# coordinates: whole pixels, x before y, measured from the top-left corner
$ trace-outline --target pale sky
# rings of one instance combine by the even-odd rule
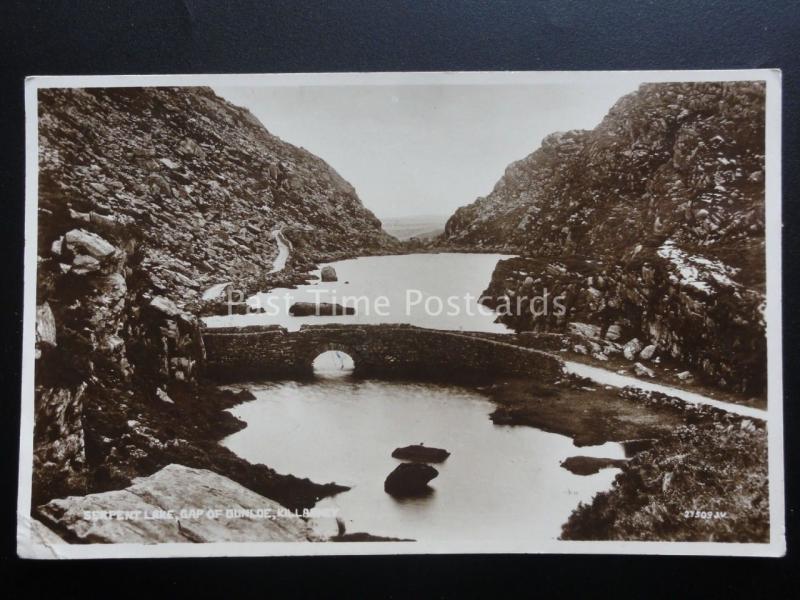
[[[489,193],[509,163],[527,155],[539,147],[542,139],[551,132],[594,128],[619,97],[635,90],[639,83],[627,78],[615,81],[611,78],[599,85],[597,81],[590,84],[432,85],[241,87],[215,87],[215,92],[237,105],[247,107],[271,133],[292,144],[303,147],[327,161],[354,186],[364,205],[382,219],[420,215],[449,215],[459,207]]]

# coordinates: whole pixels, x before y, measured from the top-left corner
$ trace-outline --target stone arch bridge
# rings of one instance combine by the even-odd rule
[[[258,326],[205,329],[202,334],[205,351],[204,371],[207,376],[222,381],[230,381],[265,378],[305,377],[313,374],[313,360],[323,352],[336,349],[353,357],[356,376],[396,376],[437,377],[457,375],[509,375],[532,376],[548,381],[558,378],[563,370],[563,362],[555,355],[514,343],[514,336],[436,330],[404,325],[358,325],[332,324],[326,325],[303,326],[297,331],[291,331],[279,326]]]

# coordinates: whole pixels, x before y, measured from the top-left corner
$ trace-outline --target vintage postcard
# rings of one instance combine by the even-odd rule
[[[780,71],[375,73],[262,75],[31,77],[26,83],[27,157],[24,340],[17,549],[22,557],[57,558],[445,553],[599,553],[781,556],[785,551],[782,423]]]

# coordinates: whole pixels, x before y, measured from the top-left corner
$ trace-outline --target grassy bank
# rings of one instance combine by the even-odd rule
[[[631,388],[610,388],[579,377],[571,377],[549,387],[526,379],[508,380],[483,388],[497,406],[491,417],[496,424],[529,426],[571,437],[575,446],[575,456],[567,458],[561,466],[590,474],[596,470],[580,463],[580,446],[639,440],[643,442],[624,444],[630,460],[612,462],[621,469],[611,489],[597,495],[587,504],[580,504],[563,526],[562,540],[613,540],[767,542],[769,537],[769,510],[766,424],[762,421],[744,418],[710,406],[689,404],[675,397]]]
[[[714,409],[687,406],[674,399],[624,389],[630,400],[663,405],[670,404],[685,414],[685,423],[657,442],[653,447],[637,454],[623,466],[610,491],[599,493],[589,504],[581,504],[564,524],[561,538],[567,540],[632,540],[746,542],[767,542],[769,538],[769,519],[767,433],[764,422],[745,419]]]

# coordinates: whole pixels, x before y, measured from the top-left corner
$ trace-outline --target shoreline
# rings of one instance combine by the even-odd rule
[[[227,409],[254,398],[247,390],[234,391],[223,389],[215,382],[202,380],[194,385],[173,383],[167,387],[164,397],[169,400],[130,397],[119,403],[110,399],[121,397],[108,390],[94,393],[93,401],[86,408],[85,426],[88,480],[81,493],[62,493],[57,489],[39,488],[32,501],[31,514],[37,519],[40,507],[58,498],[82,498],[88,495],[125,489],[137,478],[153,476],[171,463],[189,468],[209,470],[291,510],[311,508],[321,499],[349,489],[335,483],[318,483],[289,474],[278,473],[267,465],[251,463],[218,443],[225,437],[244,428],[246,424],[232,415]]]
[[[623,444],[628,461],[608,461],[607,466],[620,469],[611,487],[577,506],[562,525],[562,539],[588,540],[645,539],[656,541],[724,539],[728,541],[758,542],[768,538],[769,521],[766,494],[766,423],[710,405],[691,403],[675,396],[628,387],[614,388],[597,384],[578,376],[569,376],[555,385],[543,385],[530,378],[506,378],[502,380],[440,381],[444,385],[469,385],[486,396],[496,408],[489,417],[497,425],[527,426],[573,438],[575,450],[572,462],[582,460],[580,447],[615,442]],[[635,536],[629,527],[630,515],[644,513],[636,518],[650,518],[650,510],[661,516],[666,510],[671,514],[664,524],[654,523],[651,537]],[[751,493],[734,506],[708,497],[708,485],[731,491],[743,484]],[[725,513],[725,518],[709,522],[687,518],[675,511],[678,504],[688,506],[687,511]],[[692,471],[697,465],[703,465],[705,475]],[[733,494],[720,493],[720,498],[735,498]],[[645,483],[644,471],[648,481],[658,480],[658,485]],[[700,505],[693,498],[704,499],[706,504]],[[560,466],[569,469],[568,459]],[[718,445],[726,450],[713,452]]]
[[[490,417],[497,424],[534,427],[574,438],[575,458],[580,456],[580,447],[612,441],[622,443],[630,459],[616,465],[620,469],[610,489],[597,494],[587,503],[580,503],[562,526],[562,540],[601,540],[765,542],[769,540],[769,506],[766,422],[741,416],[713,406],[688,403],[679,398],[629,387],[620,389],[597,385],[575,376],[568,384],[571,396],[564,399],[557,389],[543,387],[533,382],[506,381],[488,388],[486,392],[498,407]],[[654,424],[647,416],[658,415],[660,423]],[[575,393],[585,396],[576,402]]]
[[[612,511],[615,515],[602,514],[602,522],[624,520],[624,515],[633,511],[619,499],[635,489],[646,459],[657,461],[683,438],[690,440],[690,455],[695,457],[719,435],[728,435],[714,430],[716,419],[730,420],[723,414],[730,413],[735,422],[739,423],[748,418],[767,420],[765,398],[747,397],[700,383],[696,380],[680,381],[663,370],[677,366],[665,363],[649,365],[656,374],[652,379],[625,374],[626,385],[643,388],[655,388],[657,395],[677,398],[677,402],[650,401],[651,394],[645,390],[632,391],[623,386],[609,386],[607,381],[588,381],[584,387],[594,387],[587,402],[592,406],[599,406],[611,398],[612,406],[630,404],[633,413],[655,411],[669,425],[641,429],[623,428],[616,434],[608,435],[610,426],[604,419],[599,427],[596,421],[575,434],[575,423],[568,423],[569,417],[554,417],[551,411],[535,414],[522,406],[491,399],[497,407],[490,417],[496,424],[525,425],[573,437],[578,456],[580,446],[613,441],[623,442],[656,439],[658,444],[637,453],[623,465],[611,488],[598,494],[587,504],[579,504],[563,525],[565,539],[620,539],[622,525],[606,527],[605,534],[599,534],[601,506],[609,506],[615,502],[620,506]],[[552,334],[529,334],[537,338],[548,336],[548,351],[568,363],[587,366],[603,375],[622,377],[617,371],[621,369],[630,370],[633,362],[614,357],[604,364],[572,351],[572,342],[580,343],[580,338],[566,331]],[[366,255],[329,257],[318,265],[370,256],[401,256],[417,254],[492,254],[508,250],[429,247],[376,252]],[[763,511],[750,519],[756,524],[748,529],[744,541],[761,540],[765,529]],[[675,539],[692,539],[694,528],[688,523],[673,525]],[[699,482],[690,478],[684,484],[683,496],[688,499],[699,490]],[[662,506],[657,489],[639,492],[647,495],[645,505]],[[741,435],[753,438],[754,452],[763,445],[763,440],[747,431]],[[711,468],[720,474],[723,470],[721,463],[712,461]],[[766,478],[766,465],[761,463],[756,470]],[[519,337],[520,333],[509,329],[508,336]],[[741,446],[730,451],[740,457]],[[667,470],[657,474],[663,478]],[[644,420],[640,413],[635,417]]]
[[[704,453],[724,435],[731,439],[722,459],[744,464],[746,453],[759,457],[766,427],[719,408],[688,403],[667,395],[628,388],[612,389],[573,375],[549,387],[530,379],[476,380],[468,384],[485,394],[496,407],[490,418],[497,425],[529,426],[574,438],[575,458],[580,456],[580,446],[632,441],[643,442],[627,462],[612,465],[621,469],[610,489],[597,494],[587,503],[578,504],[562,527],[562,539],[644,539],[631,536],[626,515],[635,514],[651,505],[660,513],[697,494],[699,481],[677,476],[657,465],[669,464],[679,447],[687,458],[679,459],[690,463],[699,456],[715,473],[722,465]],[[158,462],[182,464],[194,468],[207,468],[269,499],[293,508],[309,508],[322,498],[349,489],[332,483],[322,485],[288,474],[279,474],[265,465],[249,463],[218,443],[226,436],[247,426],[227,410],[253,398],[248,381],[231,387],[204,379],[194,391],[174,387],[168,391],[178,408],[195,407],[200,394],[207,399],[202,417],[185,424],[191,429],[202,419],[210,426],[205,438],[191,440],[179,450],[165,451]],[[732,535],[717,530],[730,522],[681,519],[672,517],[668,539],[708,539],[704,536]],[[743,537],[731,541],[759,541],[764,539],[764,515],[758,506],[745,515],[746,527],[737,527]],[[365,531],[323,541],[373,541],[379,539]],[[170,413],[167,419],[159,406],[162,432],[186,416]],[[766,466],[757,462],[748,463],[754,468],[755,479],[766,478]],[[152,422],[145,421],[133,429],[153,438]],[[665,501],[664,478],[670,479],[671,493],[684,500]],[[644,471],[650,480],[658,479],[659,485],[642,486]],[[713,505],[715,512],[735,513],[728,507]],[[152,475],[160,469],[144,469],[138,476]],[[738,478],[736,473],[727,474],[725,485]],[[111,485],[104,489],[122,489],[125,485]],[[711,510],[691,504],[690,510]],[[635,491],[635,504],[630,498]]]

